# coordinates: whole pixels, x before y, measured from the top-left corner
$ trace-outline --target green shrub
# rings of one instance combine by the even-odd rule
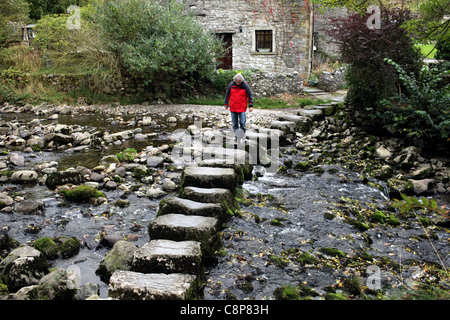
[[[95,16],[105,50],[114,54],[120,62],[121,67],[127,74],[148,84],[152,84],[149,89],[157,89],[170,92],[173,81],[182,79],[193,80],[211,75],[216,70],[217,60],[224,50],[222,42],[211,34],[206,32],[192,16],[185,14],[183,5],[179,4],[175,1],[170,1],[167,5],[162,5],[157,1],[140,0],[128,1],[99,1],[95,6]]]
[[[411,73],[407,73],[400,65],[390,59],[386,59],[387,63],[395,67],[399,75],[399,78],[405,88],[404,92],[394,95],[379,102],[384,111],[382,118],[385,127],[391,126],[397,129],[398,134],[414,138],[420,138],[428,140],[445,140],[450,138],[450,111],[448,107],[450,104],[450,83],[444,84],[444,78],[450,76],[450,70],[440,71],[436,68],[431,68],[426,65],[423,65],[418,76]]]

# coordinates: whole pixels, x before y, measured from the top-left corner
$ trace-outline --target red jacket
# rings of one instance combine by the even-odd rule
[[[234,82],[229,84],[226,92],[225,101],[225,106],[229,106],[231,112],[246,112],[247,106],[253,107],[253,100],[252,93],[249,86],[246,81],[239,86]]]

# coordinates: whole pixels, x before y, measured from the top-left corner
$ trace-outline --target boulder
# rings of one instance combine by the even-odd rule
[[[38,173],[32,170],[20,170],[15,172],[14,172],[11,177],[11,181],[13,182],[22,183],[33,183],[37,181],[38,177]]]
[[[9,161],[12,165],[20,167],[23,167],[25,163],[24,157],[23,156],[16,152],[12,152],[8,154],[9,158]]]
[[[160,198],[166,195],[166,194],[167,193],[162,190],[161,189],[152,187],[153,188],[149,188],[146,192],[146,196],[151,199],[155,199]]]
[[[112,274],[117,270],[131,270],[133,259],[134,253],[138,248],[133,244],[124,240],[121,240],[116,242],[111,250],[107,254],[101,262],[96,272],[103,281],[108,282]]]
[[[36,200],[26,200],[16,203],[16,204],[14,208],[15,211],[24,214],[29,214],[36,213],[39,211],[43,209],[44,205],[42,201]]]
[[[38,284],[40,279],[48,272],[48,268],[47,261],[41,252],[29,246],[22,246],[11,251],[8,256],[0,262],[0,274],[1,278],[6,279],[6,284],[10,292],[15,292],[23,287]]]
[[[81,183],[85,180],[84,179],[83,175],[79,172],[75,170],[68,170],[70,169],[63,171],[59,171],[51,173],[48,175],[45,181],[46,186],[50,189],[54,189],[58,186],[64,185],[67,184],[72,184],[76,185]]]

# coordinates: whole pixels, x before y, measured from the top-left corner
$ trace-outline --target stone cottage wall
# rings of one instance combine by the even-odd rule
[[[233,69],[238,70],[258,69],[266,73],[288,74],[297,72],[303,80],[307,80],[310,70],[311,24],[311,12],[310,7],[298,6],[291,1],[267,0],[183,0],[187,10],[192,13],[207,30],[214,33],[227,33],[232,34],[233,52]],[[255,30],[272,30],[275,37],[273,53],[256,53],[254,36]]]

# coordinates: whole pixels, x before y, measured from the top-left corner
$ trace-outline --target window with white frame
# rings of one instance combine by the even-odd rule
[[[252,43],[252,53],[275,53],[276,50],[275,45],[275,31],[270,28],[256,28],[253,30]]]

